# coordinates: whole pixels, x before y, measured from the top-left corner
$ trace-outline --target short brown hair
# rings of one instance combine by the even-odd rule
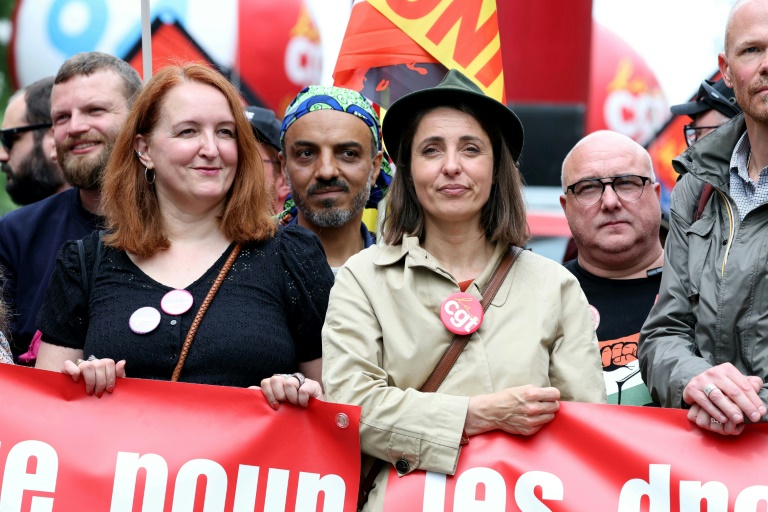
[[[238,162],[233,183],[227,195],[220,223],[221,232],[230,239],[242,243],[254,240],[264,240],[274,235],[277,225],[269,213],[270,200],[266,186],[263,166],[249,122],[244,114],[240,95],[221,73],[202,64],[171,65],[162,69],[147,83],[137,98],[113,149],[103,176],[101,206],[109,233],[103,238],[107,245],[144,257],[148,257],[169,247],[170,243],[165,234],[155,189],[145,180],[144,169],[134,151],[134,144],[137,134],[149,139],[162,114],[163,101],[173,88],[185,82],[196,82],[214,87],[225,96],[235,120]]]
[[[141,78],[136,70],[123,60],[108,54],[94,51],[78,53],[66,60],[59,69],[54,80],[54,84],[64,83],[77,76],[88,76],[99,71],[108,70],[112,71],[120,77],[123,87],[123,93],[128,105],[131,106],[136,95],[142,86]]]
[[[37,124],[52,123],[51,116],[51,94],[54,82],[54,77],[46,77],[35,82],[24,88],[24,96],[26,107],[25,121],[29,124]],[[39,143],[43,139],[47,132],[44,130],[36,130],[33,137],[35,142]]]
[[[413,116],[403,132],[393,183],[388,194],[388,209],[384,222],[384,241],[389,244],[401,244],[404,236],[417,236],[423,244],[425,234],[424,212],[417,197],[411,173],[411,163],[413,140],[420,122],[429,112],[442,107],[455,109],[470,115],[477,120],[490,139],[493,152],[493,180],[489,198],[481,211],[481,226],[489,242],[506,242],[513,245],[522,246],[530,239],[522,193],[523,180],[500,130],[494,122],[480,116],[468,105],[460,104],[450,106],[444,105],[435,106],[417,111]]]

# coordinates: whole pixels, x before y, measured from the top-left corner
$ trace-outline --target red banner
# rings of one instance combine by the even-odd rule
[[[126,379],[120,381],[114,394],[99,399],[84,394],[82,384],[73,384],[68,377],[50,372],[0,365],[2,416],[0,423],[0,512],[133,512],[354,511],[359,473],[358,408],[314,401],[306,411],[285,404],[274,412],[256,390]],[[392,472],[386,488],[384,512],[464,512],[468,511],[577,512],[765,511],[768,506],[768,477],[762,467],[768,453],[768,424],[748,425],[741,436],[730,438],[703,431],[688,421],[684,411],[622,406],[562,403],[556,419],[531,438],[495,433],[475,437],[463,448],[455,477],[417,471],[400,479]]]
[[[561,408],[553,422],[531,437],[514,436],[498,433],[472,437],[469,444],[462,449],[456,474],[451,477],[435,473],[415,472],[399,479],[392,469],[387,485],[384,512],[417,511],[421,512],[510,511],[533,512],[609,512],[671,511],[746,512],[765,511],[768,504],[768,477],[763,465],[768,455],[768,424],[748,425],[740,437],[726,437],[704,431],[689,422],[685,411],[625,406],[561,403]]]
[[[113,394],[106,394],[100,399],[85,394],[82,383],[75,385],[67,375],[0,364],[1,409],[0,430],[0,466],[2,470],[0,509],[4,512],[173,512],[316,511],[355,511],[359,475],[359,408],[313,401],[306,411],[286,404],[274,412],[257,390],[129,379],[120,380]]]

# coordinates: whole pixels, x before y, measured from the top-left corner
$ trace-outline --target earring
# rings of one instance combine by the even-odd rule
[[[156,173],[154,169],[150,169],[146,167],[145,168],[145,174],[144,172],[146,182],[150,185],[152,185],[155,181],[156,177]],[[151,173],[151,177],[150,179],[150,175]]]

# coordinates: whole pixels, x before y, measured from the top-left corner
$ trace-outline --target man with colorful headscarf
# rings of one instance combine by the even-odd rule
[[[370,102],[356,91],[330,86],[309,86],[300,92],[287,109],[283,122],[280,136],[282,149],[279,156],[282,168],[291,189],[291,195],[286,204],[286,211],[279,215],[282,225],[297,223],[313,231],[320,239],[324,247],[329,265],[335,271],[344,264],[349,257],[376,242],[362,220],[364,208],[377,206],[391,180],[391,170],[382,150],[380,121]]]

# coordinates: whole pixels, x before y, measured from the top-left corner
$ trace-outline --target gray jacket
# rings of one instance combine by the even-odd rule
[[[664,270],[659,297],[641,331],[638,356],[643,377],[654,399],[666,407],[683,407],[683,390],[692,378],[713,366],[729,362],[746,375],[757,375],[765,381],[768,376],[768,207],[761,205],[740,221],[735,204],[729,193],[729,168],[733,149],[746,128],[743,115],[739,115],[673,160],[673,166],[683,177],[674,188],[671,199],[670,232],[666,241]],[[705,181],[715,188],[699,220],[693,220]],[[764,403],[768,403],[768,388],[764,387],[759,393]]]

